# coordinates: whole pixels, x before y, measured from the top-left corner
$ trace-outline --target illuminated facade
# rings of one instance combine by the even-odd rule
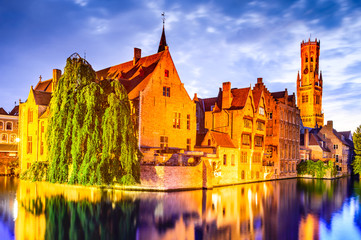
[[[0,175],[5,174],[9,174],[8,170],[8,164],[17,159],[18,157],[18,110],[19,110],[18,106],[15,106],[12,111],[8,113],[2,108],[0,108],[0,166]]]
[[[143,152],[145,162],[159,162],[168,160],[174,153],[183,153],[187,151],[192,151],[195,143],[196,135],[195,105],[185,89],[179,77],[168,48],[163,30],[158,52],[150,56],[142,57],[140,49],[135,48],[133,60],[97,71],[96,76],[98,82],[105,80],[121,82],[127,91],[132,107],[132,113],[136,124],[140,150]],[[48,107],[53,89],[61,75],[61,71],[54,69],[53,78],[45,81],[40,80],[35,88],[31,88],[27,101],[20,104],[21,170],[29,168],[32,161],[46,161],[47,149],[45,139],[48,115]]]
[[[322,112],[322,97],[323,85],[322,72],[319,76],[319,65],[320,45],[320,41],[314,40],[314,42],[309,40],[308,42],[302,41],[301,46],[301,78],[299,72],[297,78],[297,96],[298,106],[300,110],[301,118],[304,126],[313,128],[317,126],[323,126],[324,122],[324,116]]]

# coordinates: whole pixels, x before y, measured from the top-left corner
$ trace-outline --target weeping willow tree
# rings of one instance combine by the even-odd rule
[[[48,156],[49,168],[47,179],[51,182],[68,182],[72,184],[80,183],[85,185],[122,183],[123,184],[132,184],[139,181],[139,170],[137,141],[131,116],[129,99],[124,87],[119,82],[115,81],[100,85],[94,81],[96,75],[90,64],[77,54],[73,54],[67,61],[64,73],[54,91],[50,106],[49,126],[47,136],[49,152]]]

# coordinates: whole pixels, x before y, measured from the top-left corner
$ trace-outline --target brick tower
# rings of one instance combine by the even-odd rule
[[[324,116],[322,112],[322,87],[323,89],[322,71],[319,76],[319,63],[320,45],[320,41],[314,40],[316,41],[310,41],[310,38],[308,42],[302,41],[301,46],[301,78],[298,72],[297,81],[297,96],[298,106],[300,110],[300,115],[304,126],[313,128],[316,126],[320,127],[324,125]]]

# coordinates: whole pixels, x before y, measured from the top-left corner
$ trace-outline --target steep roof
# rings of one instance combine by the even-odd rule
[[[167,46],[165,34],[164,25],[163,27],[162,33],[161,37],[158,50],[158,53],[164,51],[166,46]]]
[[[51,98],[51,94],[53,93],[49,92],[35,90],[32,92],[34,92],[34,96],[35,102],[37,105],[49,105]]]
[[[9,115],[18,116],[19,114],[19,105],[18,105],[14,107],[9,114]]]
[[[0,114],[4,115],[8,115],[8,114],[1,106],[0,110]]]
[[[230,148],[235,148],[235,147],[230,137],[227,133],[218,132],[214,131],[210,131],[210,133],[213,139],[216,143],[217,146],[225,147]]]
[[[255,107],[257,110],[258,108],[258,107],[262,94],[263,91],[258,89],[257,90],[253,89],[252,91]]]
[[[250,87],[247,88],[231,89],[231,91],[233,98],[230,109],[240,109],[244,108],[245,105],[247,100],[248,94],[249,96]]]
[[[101,80],[104,79],[118,79],[124,86],[128,94],[134,90],[134,91],[138,92],[144,89],[149,81],[151,77],[153,72],[161,58],[165,54],[164,50],[163,52],[158,53],[148,56],[141,58],[134,65],[133,61],[130,61],[117,65],[97,71],[96,74],[97,78]],[[128,96],[133,100],[132,96]]]
[[[52,89],[52,79],[48,79],[50,80],[42,81],[40,80],[34,89],[36,90],[50,92],[54,91]]]
[[[330,152],[330,151],[327,146],[323,144],[324,142],[316,133],[312,132],[310,132],[309,135],[309,145],[318,145],[322,150],[326,152]]]
[[[212,111],[212,106],[214,106],[217,101],[217,97],[213,97],[215,98],[198,98],[202,108],[203,108],[203,111]]]
[[[344,144],[350,147],[354,146],[353,145],[353,143],[351,144],[352,141],[348,140],[350,141],[346,141],[346,140],[348,137],[349,136],[345,137],[346,136],[338,132],[334,129],[333,130],[333,134]]]

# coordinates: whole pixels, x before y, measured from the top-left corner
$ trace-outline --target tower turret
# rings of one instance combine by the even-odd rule
[[[300,114],[303,122],[303,125],[307,127],[323,126],[324,118],[322,111],[322,74],[319,78],[319,65],[320,45],[320,41],[314,40],[316,41],[311,41],[309,38],[308,42],[302,41],[301,46],[301,79],[298,74],[297,81],[297,92],[298,106],[300,110]]]

